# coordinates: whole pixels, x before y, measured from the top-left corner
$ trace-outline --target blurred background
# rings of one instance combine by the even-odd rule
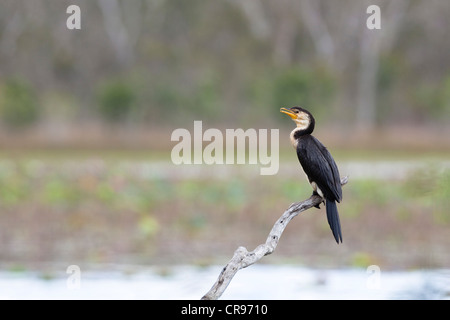
[[[310,110],[317,120],[315,135],[330,149],[343,175],[350,176],[350,183],[343,188],[344,200],[339,206],[344,244],[336,246],[322,210],[311,209],[290,222],[274,254],[262,261],[272,265],[294,265],[312,269],[355,268],[364,272],[369,265],[378,265],[383,270],[440,270],[450,267],[450,44],[450,3],[442,0],[425,1],[403,0],[390,1],[234,0],[207,1],[143,0],[122,1],[118,0],[2,0],[0,4],[0,267],[6,275],[36,271],[40,279],[54,279],[72,263],[85,269],[128,265],[127,274],[134,272],[133,266],[154,266],[161,277],[172,280],[172,266],[188,265],[200,268],[224,265],[239,245],[251,249],[264,241],[274,222],[291,203],[308,198],[311,192],[287,137],[294,125],[278,108],[300,105]],[[203,120],[203,128],[280,129],[280,172],[273,176],[260,176],[257,165],[173,165],[170,159],[172,130],[181,127],[193,132],[193,120]],[[381,30],[368,30],[366,8],[373,3],[381,7]],[[69,30],[66,26],[68,5],[81,6],[81,30]],[[8,290],[0,292],[6,297],[16,297]],[[318,275],[317,285],[327,282]]]

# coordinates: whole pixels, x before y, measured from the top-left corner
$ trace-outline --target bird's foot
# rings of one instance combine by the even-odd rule
[[[313,196],[317,196],[321,197],[320,196],[317,192],[318,191],[313,191],[313,195],[312,193]],[[320,209],[320,203],[316,205],[313,207]],[[325,203],[324,199],[321,203],[325,204]]]

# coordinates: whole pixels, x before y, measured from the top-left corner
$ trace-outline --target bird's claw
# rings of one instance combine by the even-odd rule
[[[325,206],[325,201],[323,200],[322,202],[318,204],[314,206],[315,208],[320,209],[320,204],[323,203]],[[315,191],[314,190],[312,195],[315,196],[321,196]]]

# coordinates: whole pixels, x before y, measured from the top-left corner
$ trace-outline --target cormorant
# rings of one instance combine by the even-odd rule
[[[298,106],[289,109],[281,107],[280,112],[287,114],[293,119],[297,126],[290,134],[290,139],[293,146],[296,150],[299,161],[313,189],[313,194],[317,194],[323,198],[325,202],[327,219],[335,239],[337,243],[342,242],[342,235],[339,217],[336,202],[342,201],[342,192],[339,172],[336,163],[329,152],[318,139],[311,135],[315,126],[315,120],[310,112]]]

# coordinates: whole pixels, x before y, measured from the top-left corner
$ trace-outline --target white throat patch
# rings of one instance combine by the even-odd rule
[[[297,124],[297,128],[301,129],[302,130],[306,129],[309,126],[310,122],[309,116],[305,115],[305,118],[301,119],[299,119],[295,120],[296,124]]]

